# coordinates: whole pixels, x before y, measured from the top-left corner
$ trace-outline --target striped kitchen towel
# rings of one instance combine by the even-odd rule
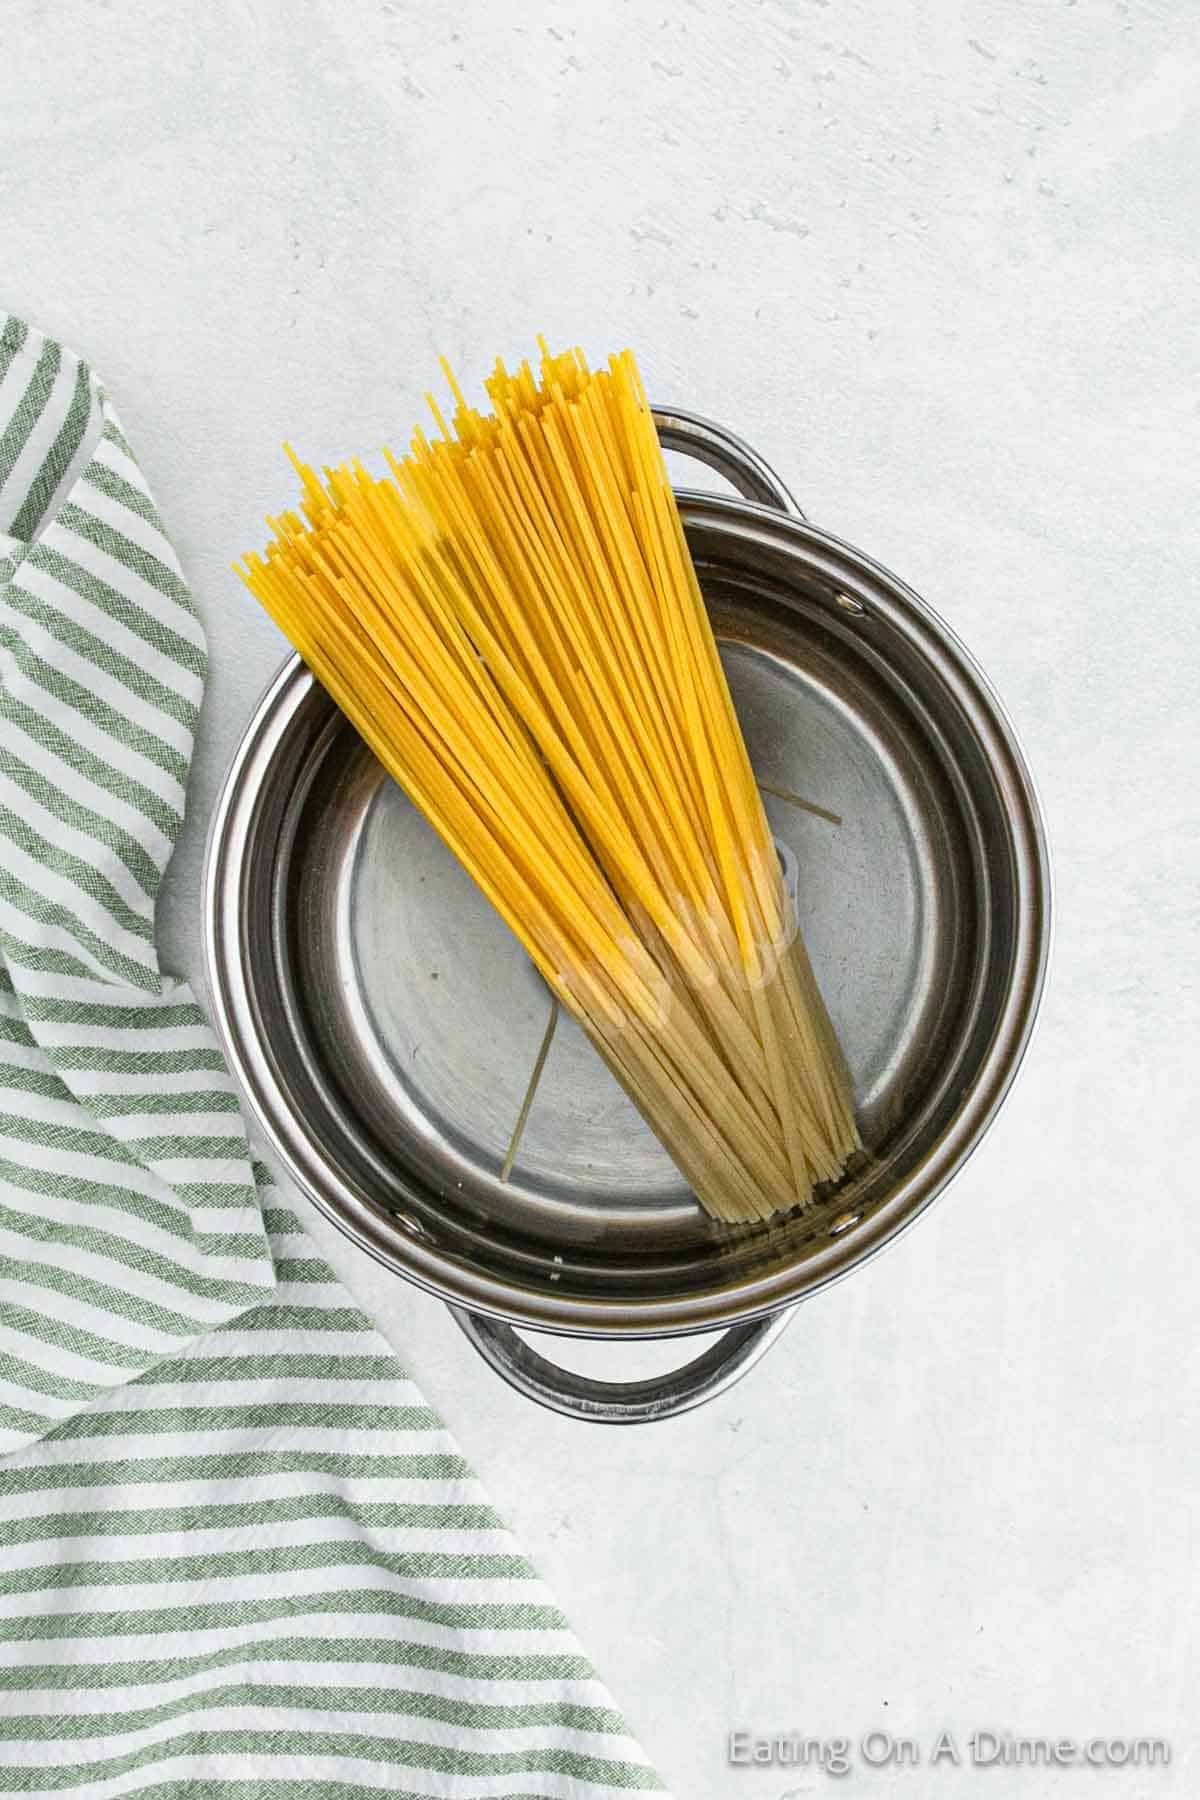
[[[435,1413],[321,1260],[250,1154],[230,1078],[190,989],[158,970],[154,901],[180,822],[205,669],[204,637],[159,515],[104,389],[85,363],[17,319],[0,317],[0,1793],[187,1800],[347,1800],[378,1794],[546,1800],[662,1788],[566,1626]]]

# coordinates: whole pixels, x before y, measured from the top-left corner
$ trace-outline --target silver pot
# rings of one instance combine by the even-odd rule
[[[662,441],[726,475],[745,500],[681,492],[680,507],[774,832],[796,874],[803,933],[853,1074],[867,1158],[818,1209],[756,1227],[724,1228],[706,1218],[672,1164],[571,1021],[560,1021],[510,1180],[499,1171],[548,1017],[549,994],[514,938],[297,660],[287,662],[264,696],[231,766],[211,827],[204,887],[206,958],[214,1017],[236,1077],[284,1166],[342,1231],[392,1269],[446,1300],[482,1354],[511,1384],[557,1410],[615,1422],[664,1417],[715,1395],[745,1371],[789,1321],[794,1303],[854,1269],[915,1219],[960,1169],[1003,1102],[1031,1033],[1045,974],[1050,905],[1047,851],[1034,787],[1012,730],[979,668],[931,609],[879,565],[809,523],[769,467],[730,433],[688,414],[656,414]],[[639,1383],[601,1383],[558,1367],[512,1327],[613,1339],[727,1330],[693,1362]]]

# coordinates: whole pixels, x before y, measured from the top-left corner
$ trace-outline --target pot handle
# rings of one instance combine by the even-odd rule
[[[690,1410],[730,1388],[769,1349],[791,1321],[794,1306],[728,1329],[691,1362],[656,1376],[629,1382],[606,1382],[565,1369],[539,1354],[508,1323],[451,1306],[453,1317],[480,1355],[516,1390],[563,1415],[608,1424],[632,1424],[659,1420]]]
[[[653,407],[652,412],[663,448],[693,457],[728,480],[746,500],[770,507],[803,521],[805,515],[783,482],[759,454],[737,436],[723,427],[698,415],[684,411]]]

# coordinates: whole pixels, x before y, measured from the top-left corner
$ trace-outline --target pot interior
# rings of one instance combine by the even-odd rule
[[[854,1077],[865,1156],[812,1211],[736,1230],[711,1222],[572,1019],[560,1018],[510,1179],[499,1174],[547,1022],[551,998],[527,956],[461,868],[318,687],[300,672],[276,696],[278,719],[237,859],[239,958],[257,1050],[269,1067],[271,1100],[258,1108],[285,1154],[304,1139],[307,1182],[318,1200],[381,1257],[450,1297],[563,1329],[680,1329],[731,1295],[795,1295],[872,1247],[883,1208],[888,1236],[951,1174],[971,1143],[953,1146],[934,1185],[918,1176],[938,1146],[945,1150],[1009,1011],[1023,942],[1020,832],[1014,836],[1012,784],[996,771],[990,705],[926,611],[884,574],[816,531],[720,501],[688,497],[684,516],[756,774],[777,841],[795,853],[801,930]]]

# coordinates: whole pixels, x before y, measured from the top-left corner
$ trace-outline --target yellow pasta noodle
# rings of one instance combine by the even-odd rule
[[[376,477],[356,461],[318,474],[295,459],[303,510],[275,517],[266,555],[248,554],[238,571],[386,768],[451,848],[516,935],[562,1005],[574,1015],[715,1218],[744,1222],[812,1203],[814,1185],[835,1180],[858,1143],[848,1076],[799,935],[635,362],[627,350],[592,372],[579,350],[554,356],[543,344],[539,367],[497,368],[486,385],[492,411],[470,407],[447,370],[455,405],[448,424],[430,399],[438,434],[414,433],[408,453]]]

